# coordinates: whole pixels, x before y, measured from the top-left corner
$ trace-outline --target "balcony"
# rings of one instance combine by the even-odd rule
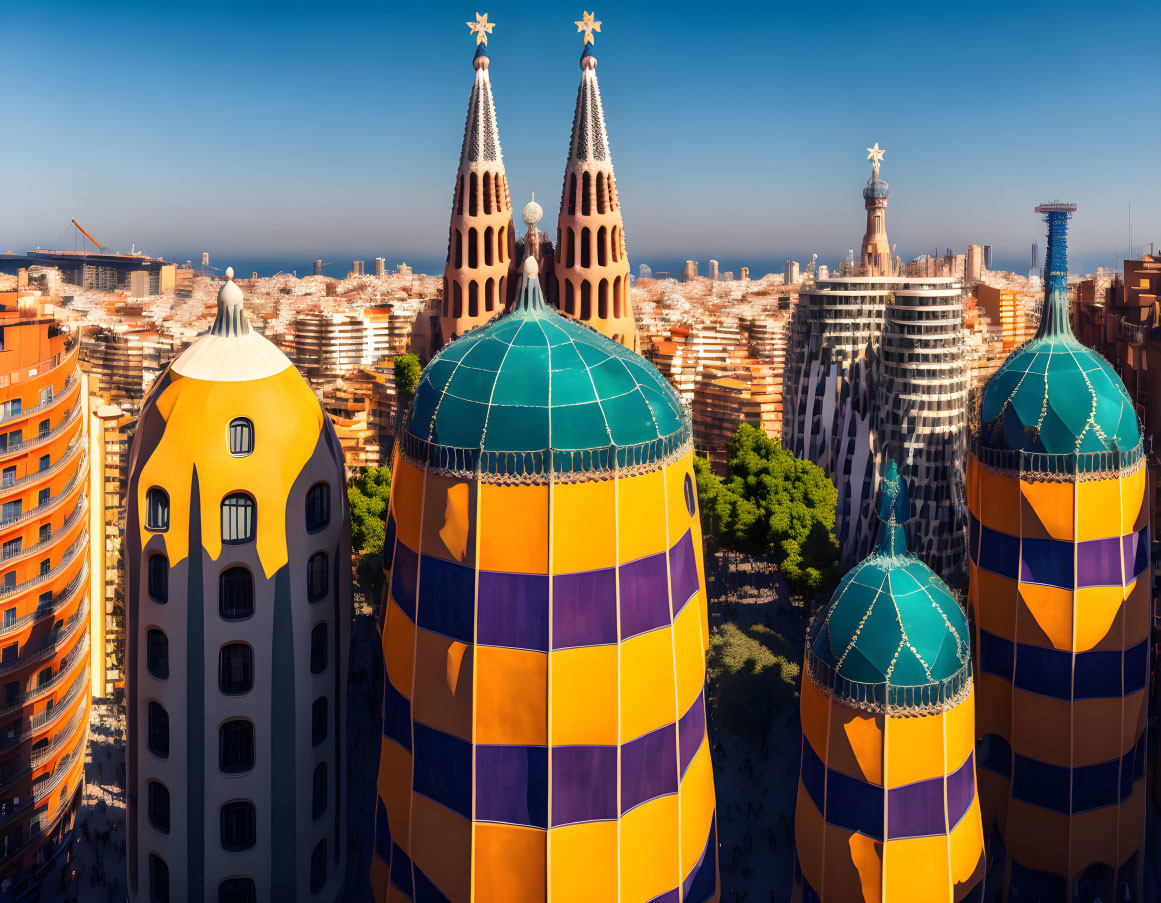
[[[0,601],[9,595],[20,594],[45,583],[60,575],[75,558],[84,547],[88,539],[88,532],[87,527],[63,554],[57,565],[49,570],[21,583],[8,586],[0,587]]]
[[[60,406],[81,382],[75,375],[69,374],[60,392],[56,394],[50,399],[35,406],[11,413],[6,416],[0,417],[0,426],[38,414],[52,410]]]
[[[22,478],[7,482],[0,482],[0,498],[10,495],[26,486],[51,476],[58,472],[74,460],[78,454],[87,455],[87,449],[82,438],[78,437],[66,447],[64,455],[59,458],[56,464],[44,469],[31,472]]]
[[[1146,324],[1133,323],[1122,317],[1118,319],[1117,330],[1117,336],[1119,340],[1124,341],[1132,345],[1143,345],[1148,339],[1152,327]]]
[[[79,330],[74,336],[71,342],[67,343],[63,351],[49,358],[39,361],[31,367],[23,368],[0,375],[0,388],[4,388],[10,385],[18,384],[38,377],[63,364],[67,365],[75,362],[81,344]]]
[[[85,603],[65,623],[61,630],[45,638],[39,649],[30,655],[27,651],[27,643],[24,651],[13,661],[0,665],[0,676],[26,667],[35,666],[52,657],[55,652],[69,641],[77,631],[78,626],[84,624],[88,613],[88,600],[86,596]],[[15,704],[8,708],[14,708],[42,695],[58,684],[60,675],[66,673],[75,661],[88,649],[89,641],[88,633],[84,633],[82,641],[71,650],[60,661],[56,675],[48,681],[34,688]]]
[[[68,415],[59,422],[56,427],[44,433],[23,441],[9,444],[6,449],[0,451],[0,460],[5,459],[41,446],[49,442],[61,434],[64,430],[75,422],[81,410],[81,402],[79,398],[77,402]]]
[[[50,604],[37,607],[35,611],[0,628],[0,639],[20,631],[26,626],[52,616],[75,600],[77,593],[84,589],[89,573],[87,560],[80,571],[63,590],[54,597]]]
[[[24,546],[6,553],[0,553],[0,565],[6,565],[10,562],[15,562],[51,547],[59,543],[62,535],[66,533],[87,511],[88,494],[82,493],[78,499],[77,504],[56,533],[44,540],[29,546]],[[4,631],[7,627],[0,627],[0,636]]]
[[[0,530],[5,530],[11,527],[48,514],[60,504],[76,486],[79,480],[84,474],[84,470],[78,469],[57,495],[49,499],[45,504],[37,506],[27,511],[0,521]]]

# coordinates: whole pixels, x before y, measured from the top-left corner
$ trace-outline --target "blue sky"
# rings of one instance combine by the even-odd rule
[[[1079,203],[1072,233],[1073,262],[1090,268],[1126,253],[1131,203],[1134,241],[1161,243],[1161,54],[1154,39],[1161,17],[1156,2],[1056,3],[980,1],[971,6],[927,3],[669,4],[622,3],[597,8],[599,72],[632,260],[662,268],[691,256],[764,271],[791,256],[832,262],[860,241],[863,225],[860,191],[869,171],[863,148],[876,141],[887,150],[882,175],[892,185],[887,231],[904,259],[938,248],[991,243],[997,263],[1026,268],[1030,244],[1045,232],[1030,208],[1054,197]],[[216,261],[383,256],[433,270],[442,264],[450,199],[471,80],[473,45],[464,22],[486,10],[498,24],[489,43],[500,133],[513,196],[518,204],[536,190],[550,226],[555,216],[578,78],[580,5],[553,3],[231,3],[170,1],[162,4],[0,3],[4,58],[0,65],[0,104],[7,113],[0,160],[5,186],[0,198],[0,249],[72,244],[71,216],[112,247],[140,249],[182,259],[210,249]]]

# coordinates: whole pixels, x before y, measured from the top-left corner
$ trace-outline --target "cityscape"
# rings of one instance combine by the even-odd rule
[[[488,903],[492,901],[658,903],[1134,903],[1161,900],[1161,687],[1161,328],[1161,188],[1154,171],[1129,180],[1127,235],[1104,235],[1105,207],[1065,179],[1043,193],[1033,177],[988,216],[933,208],[912,181],[918,151],[894,144],[896,111],[856,117],[862,130],[808,178],[771,156],[754,184],[825,181],[816,209],[768,211],[803,236],[751,246],[750,198],[719,197],[741,230],[722,237],[696,219],[714,179],[672,186],[690,205],[647,214],[650,153],[664,176],[666,148],[626,146],[614,125],[640,116],[621,102],[660,58],[685,80],[732,66],[691,13],[627,5],[625,10],[401,11],[401,41],[432,42],[439,102],[395,140],[420,142],[442,182],[417,204],[440,213],[437,231],[415,216],[403,232],[429,252],[339,256],[320,223],[313,253],[273,244],[221,248],[236,219],[258,215],[225,195],[182,252],[144,251],[67,201],[0,216],[0,735],[0,901]],[[209,126],[223,154],[251,138],[236,116]],[[660,34],[690,37],[653,49],[639,19],[658,13]],[[716,146],[730,134],[711,120],[682,139]],[[814,239],[813,217],[830,225],[819,252],[779,251]],[[547,161],[556,181],[515,194]],[[545,56],[527,45],[539,33],[569,50]],[[1134,138],[1161,132],[1155,103]],[[804,134],[829,128],[821,112],[795,124]],[[971,206],[973,176],[948,173]],[[539,135],[513,127],[534,106]],[[715,166],[732,181],[736,163],[721,149]],[[345,147],[367,139],[354,129],[331,137]],[[321,35],[338,13],[317,8]],[[1141,69],[1161,72],[1155,46]]]

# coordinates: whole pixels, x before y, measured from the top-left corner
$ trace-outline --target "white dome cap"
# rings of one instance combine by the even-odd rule
[[[533,199],[523,208],[522,215],[522,219],[525,224],[531,227],[538,223],[543,216],[543,209],[534,199],[534,194]]]

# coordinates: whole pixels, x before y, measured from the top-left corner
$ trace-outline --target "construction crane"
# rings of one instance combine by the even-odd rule
[[[104,250],[105,246],[99,242],[78,223],[74,217],[71,221],[80,233],[81,233],[96,245],[99,249]]]

